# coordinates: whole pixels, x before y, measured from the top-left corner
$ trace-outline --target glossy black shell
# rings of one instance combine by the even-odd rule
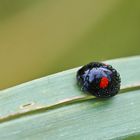
[[[110,65],[106,65],[106,64],[98,62],[93,62],[84,66],[80,69],[78,70],[77,75],[77,81],[83,91],[88,92],[97,97],[105,98],[106,97],[111,97],[115,95],[119,92],[120,88],[120,85],[121,81],[119,73]],[[104,88],[102,88],[101,89],[100,84],[102,77],[106,77],[108,80],[108,86]]]

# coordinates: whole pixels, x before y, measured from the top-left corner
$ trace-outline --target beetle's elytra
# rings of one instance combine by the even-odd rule
[[[105,64],[100,62],[93,62],[84,66],[78,70],[77,75],[77,79],[78,83],[83,91],[88,92],[97,97],[105,98],[107,97],[111,97],[115,95],[119,92],[120,88],[120,85],[121,81],[119,73],[110,65]]]

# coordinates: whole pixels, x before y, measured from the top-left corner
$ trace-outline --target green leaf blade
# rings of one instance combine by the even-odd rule
[[[140,132],[140,117],[139,108],[140,90],[131,91],[123,94],[119,94],[116,96],[108,100],[104,100],[94,99],[93,100],[87,99],[85,101],[77,102],[77,100],[72,100],[74,99],[87,96],[77,87],[76,81],[76,77],[75,79],[76,72],[79,68],[74,69],[63,72],[49,76],[20,85],[6,90],[1,91],[0,102],[1,111],[1,115],[0,120],[4,120],[4,118],[8,118],[0,125],[0,139],[20,139],[27,139],[44,139],[48,138],[50,140],[56,139],[56,138],[61,140],[66,139],[108,139],[121,138],[134,135]],[[140,87],[140,78],[139,74],[140,68],[140,55],[135,57],[125,58],[115,60],[107,61],[105,62],[114,66],[120,73],[122,80],[122,88],[129,88],[134,90],[134,87]],[[69,100],[73,101],[68,104]],[[59,106],[64,102],[63,106]],[[51,106],[55,106],[55,108],[51,108]]]

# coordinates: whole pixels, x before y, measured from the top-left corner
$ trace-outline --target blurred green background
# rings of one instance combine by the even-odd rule
[[[3,89],[37,78],[82,65],[91,61],[103,60],[140,54],[140,0],[65,0],[0,0],[0,88]]]

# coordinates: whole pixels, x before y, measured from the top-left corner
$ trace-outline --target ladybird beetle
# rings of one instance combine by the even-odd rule
[[[97,97],[103,98],[110,97],[114,96],[115,95],[119,92],[120,88],[120,85],[121,81],[119,73],[110,65],[105,64],[100,62],[93,62],[84,66],[78,70],[77,75],[77,81],[80,86],[82,90],[83,91],[88,92]]]

